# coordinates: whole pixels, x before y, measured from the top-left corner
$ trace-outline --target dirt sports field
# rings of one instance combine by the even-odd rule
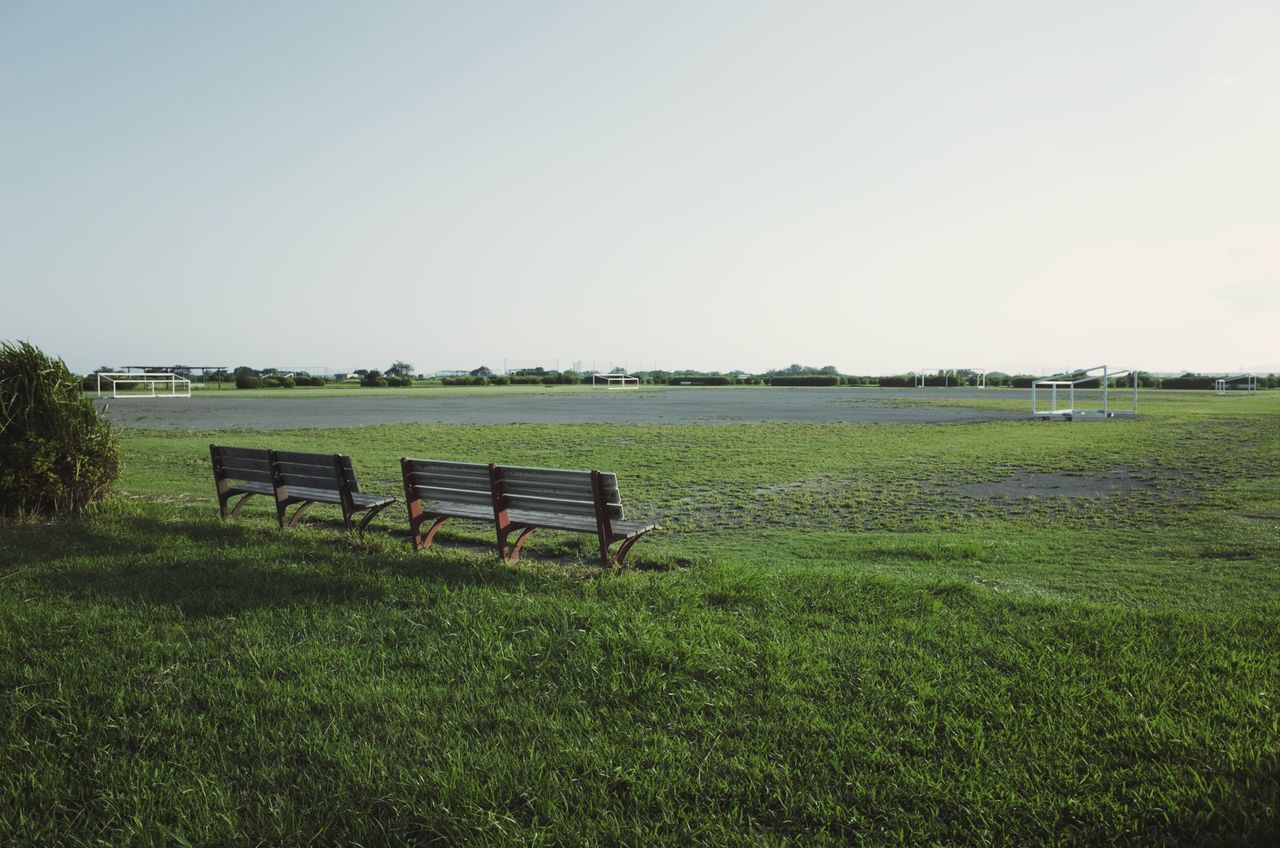
[[[538,424],[615,423],[706,424],[760,422],[829,423],[966,423],[1025,417],[1025,413],[965,407],[961,401],[1026,398],[1029,407],[1029,391],[964,389],[886,390],[779,388],[738,389],[674,388],[666,390],[624,391],[549,390],[545,393],[506,394],[406,393],[404,397],[362,395],[280,397],[249,396],[232,391],[209,391],[187,398],[127,398],[105,403],[107,417],[118,425],[131,428],[188,430],[333,428],[399,423],[489,424],[520,423]],[[946,400],[948,406],[920,402]]]

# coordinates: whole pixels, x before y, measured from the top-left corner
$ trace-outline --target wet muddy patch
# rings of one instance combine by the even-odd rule
[[[1079,475],[1056,472],[1034,472],[1020,471],[1002,480],[956,485],[952,491],[966,497],[992,499],[1033,499],[1053,497],[1082,498],[1104,498],[1146,491],[1154,491],[1158,488],[1151,476],[1125,468],[1117,468],[1095,475]]]

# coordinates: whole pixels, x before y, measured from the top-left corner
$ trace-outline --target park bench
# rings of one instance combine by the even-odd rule
[[[488,465],[402,458],[402,468],[413,543],[417,549],[429,546],[441,525],[451,517],[494,522],[499,555],[510,564],[518,563],[521,549],[533,531],[543,529],[596,534],[600,547],[600,564],[610,565],[610,546],[621,542],[614,558],[620,566],[636,541],[659,525],[625,521],[616,474],[596,471]],[[421,529],[429,518],[433,523],[425,535]]]
[[[256,494],[268,494],[274,498],[280,527],[296,526],[303,513],[316,503],[335,505],[341,508],[345,527],[351,530],[353,517],[361,512],[366,513],[357,526],[361,533],[378,512],[395,502],[395,498],[361,492],[350,458],[344,455],[230,448],[210,445],[215,479],[218,489],[221,515],[226,516],[226,501],[237,494],[243,494],[230,513],[235,517],[246,500]],[[288,507],[298,505],[292,515],[286,519]]]

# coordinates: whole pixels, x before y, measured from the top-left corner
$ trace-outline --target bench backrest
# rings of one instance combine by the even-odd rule
[[[305,453],[285,451],[271,451],[276,486],[308,488],[332,491],[356,493],[360,491],[349,456],[334,454]]]
[[[265,449],[254,449],[220,446],[210,444],[210,451],[215,480],[220,481],[245,481],[274,485],[271,468],[270,451]]]
[[[596,516],[596,506],[591,471],[511,466],[495,466],[505,507],[515,510],[530,510],[556,514]],[[622,520],[624,516],[616,474],[600,471],[598,475],[604,512],[610,520]]]
[[[489,468],[487,464],[456,462],[439,460],[402,458],[401,462],[407,498],[491,506],[492,502]]]

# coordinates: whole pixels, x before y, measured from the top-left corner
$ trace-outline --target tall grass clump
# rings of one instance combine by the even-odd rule
[[[103,498],[121,472],[121,453],[116,436],[109,423],[100,417],[91,400],[82,394],[79,380],[71,374],[62,360],[51,358],[28,342],[0,342],[0,514],[24,516],[77,513]]]

